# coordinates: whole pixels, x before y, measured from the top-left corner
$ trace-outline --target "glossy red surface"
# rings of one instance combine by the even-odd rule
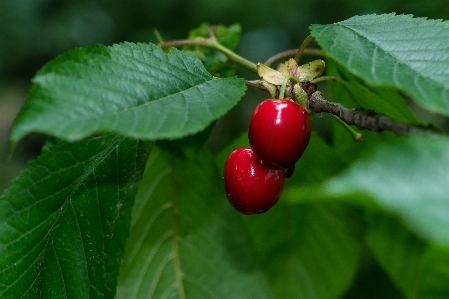
[[[271,99],[261,102],[254,111],[250,121],[248,136],[251,146],[257,155],[264,161],[278,165],[284,168],[288,168],[292,166],[297,162],[304,152],[310,139],[311,133],[311,122],[307,111],[297,104],[288,100]]]
[[[261,163],[259,158],[255,155],[252,149],[248,148],[237,148],[229,155],[225,163],[223,175],[224,179],[225,190],[229,201],[235,209],[244,214],[251,214],[262,213],[268,210],[277,202],[281,195],[284,185],[284,171],[280,169],[271,169],[267,166]]]

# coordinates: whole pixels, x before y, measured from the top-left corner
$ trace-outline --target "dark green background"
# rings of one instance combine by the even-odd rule
[[[265,1],[255,0],[194,0],[190,1],[172,0],[145,1],[141,0],[120,1],[32,0],[0,0],[0,192],[9,185],[10,180],[26,167],[26,163],[37,156],[46,137],[36,134],[29,135],[19,143],[11,159],[7,162],[7,135],[14,118],[25,99],[33,77],[37,70],[57,55],[75,47],[96,43],[111,44],[123,41],[142,42],[155,42],[154,28],[158,30],[166,40],[186,37],[189,29],[197,26],[202,22],[228,24],[236,22],[242,24],[243,35],[236,51],[254,62],[263,61],[277,52],[298,46],[308,34],[309,25],[317,23],[324,24],[337,22],[359,14],[393,12],[437,19],[449,20],[449,1],[443,0],[426,1],[394,0],[363,1],[351,0],[304,0],[300,1],[288,0]],[[228,140],[245,130],[251,110],[266,95],[252,90],[241,103],[217,125],[209,142],[214,149],[219,149]],[[368,254],[359,276],[347,298],[378,298],[398,298],[396,291],[380,269],[372,265],[372,260]],[[241,71],[242,76],[249,78],[253,75]]]

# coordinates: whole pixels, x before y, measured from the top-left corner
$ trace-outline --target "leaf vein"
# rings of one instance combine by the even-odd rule
[[[144,278],[146,273],[156,254],[159,250],[164,242],[166,242],[173,234],[173,230],[169,230],[161,236],[156,242],[146,258],[145,259],[141,268],[140,269],[139,273],[137,276],[135,284],[134,291],[130,298],[132,299],[136,299],[137,298],[140,287],[143,283]]]

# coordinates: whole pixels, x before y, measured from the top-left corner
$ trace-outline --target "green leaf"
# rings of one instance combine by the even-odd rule
[[[366,155],[341,174],[325,183],[321,190],[323,196],[330,196],[340,198],[344,198],[348,196],[366,196],[371,198],[382,208],[398,216],[413,231],[431,241],[445,245],[449,245],[449,199],[447,191],[449,184],[449,157],[447,149],[449,148],[449,139],[445,137],[429,136],[431,137],[416,136],[407,138],[398,138],[380,145],[370,155]]]
[[[419,287],[419,267],[426,247],[425,243],[409,231],[395,219],[384,214],[373,213],[368,216],[367,232],[366,237],[368,246],[379,263],[399,289],[405,294],[407,298],[420,298],[415,295]]]
[[[145,139],[171,139],[193,134],[206,128],[210,123],[226,113],[239,101],[245,90],[245,81],[237,78],[215,79],[207,72],[198,58],[193,55],[174,49],[168,55],[153,44],[141,44],[123,43],[109,47],[98,45],[75,49],[60,56],[46,65],[36,76],[28,100],[15,121],[11,131],[10,143],[14,144],[23,136],[33,131],[43,132],[68,141],[79,140],[94,133],[109,132],[119,133],[129,137]]]
[[[155,147],[149,160],[133,211],[132,229],[121,271],[117,298],[135,299],[140,298],[271,298],[270,291],[264,278],[254,262],[249,239],[237,212],[233,210],[226,199],[221,179],[214,166],[213,156],[204,148],[193,155],[183,156],[175,155]]]
[[[118,272],[129,230],[132,205],[152,143],[130,139],[120,136],[109,135],[100,137],[91,138],[75,143],[60,142],[51,146],[18,177],[0,198],[0,298],[114,298]]]
[[[225,77],[234,76],[237,69],[235,64],[230,64],[226,55],[217,50],[201,47],[184,46],[184,49],[195,53],[203,62],[206,69],[215,76],[220,77]],[[228,27],[222,25],[212,26],[207,23],[202,23],[199,27],[189,31],[189,39],[202,38],[209,38],[212,29],[215,37],[220,44],[231,50],[235,49],[240,38],[241,32],[241,26],[238,24],[233,24]]]
[[[449,297],[449,288],[447,282],[449,279],[449,247],[445,247],[433,245],[426,249],[426,251],[423,257],[420,269],[421,286],[419,290],[418,294],[415,298],[439,298],[441,299]]]
[[[447,282],[449,278],[449,248],[436,246],[433,244],[427,244],[409,231],[400,224],[398,220],[384,215],[374,214],[369,217],[367,233],[367,244],[380,264],[406,296],[408,298],[448,298],[449,294],[449,286]]]
[[[285,182],[287,187],[284,191],[282,197],[284,201],[291,203],[310,203],[333,202],[347,203],[364,207],[373,206],[373,201],[366,197],[358,196],[343,196],[345,197],[334,196],[323,191],[323,187],[329,180],[345,171],[352,164],[372,150],[372,148],[385,141],[388,134],[382,133],[381,134],[368,131],[364,131],[364,142],[354,142],[352,137],[340,123],[333,121],[331,124],[333,129],[332,144],[325,143],[327,142],[317,134],[313,133],[308,146],[303,155],[296,165],[295,171],[292,177]]]
[[[347,162],[335,152],[333,148],[325,142],[323,138],[314,132],[313,132],[306,150],[301,158],[296,165],[294,174],[290,180],[286,180],[288,184],[301,184],[303,185],[320,183],[339,172],[347,166]],[[353,146],[359,146],[359,144],[353,142]]]
[[[449,23],[438,20],[429,20],[422,18],[414,18],[408,15],[382,14],[384,15],[374,15],[356,16],[344,21],[329,25],[311,25],[312,34],[327,54],[351,72],[363,79],[369,84],[375,86],[383,85],[397,88],[408,95],[424,108],[434,112],[449,115],[449,53],[447,49],[447,41],[449,37]]]
[[[190,30],[189,35],[189,39],[193,39],[198,37],[207,38],[210,36],[210,30],[212,29],[214,30],[214,35],[219,43],[231,50],[235,49],[238,43],[241,33],[241,28],[240,24],[236,23],[233,24],[228,27],[221,25],[214,26],[214,28],[211,27],[211,25],[207,23],[203,23],[198,27]]]
[[[282,196],[280,202],[268,212],[254,217],[246,217],[245,219],[252,235],[254,246],[257,250],[260,262],[265,269],[276,298],[321,298],[325,299],[340,298],[350,286],[356,274],[362,253],[363,241],[364,221],[361,212],[335,203],[284,205]]]

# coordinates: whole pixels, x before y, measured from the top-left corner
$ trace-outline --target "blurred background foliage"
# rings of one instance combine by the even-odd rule
[[[316,23],[325,24],[341,21],[355,15],[392,12],[436,19],[449,20],[449,1],[443,0],[426,1],[418,0],[387,0],[369,1],[347,0],[271,0],[267,1],[251,0],[162,0],[133,0],[129,1],[117,0],[99,1],[85,0],[0,0],[0,192],[8,186],[10,181],[25,167],[27,162],[38,155],[46,137],[36,134],[28,136],[18,144],[10,160],[8,160],[7,135],[15,116],[25,100],[33,77],[37,70],[54,57],[72,48],[97,43],[109,45],[123,41],[140,42],[157,42],[154,29],[158,30],[165,40],[185,38],[190,30],[203,22],[228,25],[239,22],[242,26],[242,36],[237,48],[238,53],[255,62],[263,61],[278,52],[298,46],[309,33],[308,26]],[[209,142],[212,149],[218,150],[247,128],[251,111],[266,95],[258,91],[249,91],[244,100],[225,117],[216,124]],[[347,293],[347,298],[400,298],[395,288],[367,254],[359,276],[351,290]],[[239,69],[239,75],[249,79],[255,75]]]

